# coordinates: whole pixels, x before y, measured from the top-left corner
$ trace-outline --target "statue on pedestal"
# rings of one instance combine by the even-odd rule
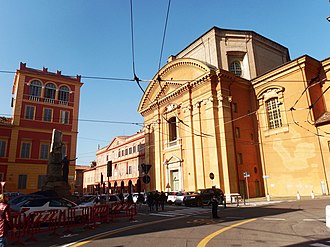
[[[47,190],[55,191],[59,196],[68,197],[70,196],[70,185],[68,184],[69,162],[72,161],[68,159],[66,155],[63,160],[62,149],[63,144],[62,141],[62,137],[63,135],[61,131],[53,129],[51,146],[50,151],[48,162],[47,171],[47,175],[45,183],[42,188],[42,191],[49,191]]]

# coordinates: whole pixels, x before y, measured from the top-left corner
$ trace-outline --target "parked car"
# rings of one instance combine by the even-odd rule
[[[71,201],[64,198],[49,198],[43,197],[45,198],[33,198],[22,201],[22,202],[17,204],[18,207],[20,207],[20,212],[24,213],[27,215],[32,212],[38,211],[57,210],[63,210],[71,208],[75,208],[79,209],[78,205],[75,203]],[[77,210],[79,211],[77,215],[81,214],[81,211]]]
[[[14,197],[8,201],[8,203],[10,206],[11,211],[16,212],[20,212],[20,206],[17,205],[24,201],[39,198],[45,198],[45,196],[34,194],[27,194],[25,195],[21,195]]]
[[[4,192],[4,195],[7,196],[8,200],[10,200],[18,196],[22,195],[22,193],[18,192]]]
[[[84,196],[84,198],[80,201],[78,205],[80,206],[84,206],[84,207],[97,205],[102,204],[106,204],[107,202],[107,195],[91,195],[89,196]],[[121,201],[117,195],[110,194],[109,197],[109,202],[107,203],[111,204],[119,202],[121,202]]]
[[[167,197],[167,203],[172,204],[174,204],[176,200],[176,195],[177,197],[178,192],[168,192]]]
[[[183,205],[183,203],[184,197],[190,195],[194,193],[195,192],[179,192],[176,194],[176,198],[175,203],[177,205]]]
[[[145,193],[141,192],[142,193],[133,193],[133,202],[136,203],[140,202],[141,204],[141,202],[145,204],[146,202],[147,197]]]
[[[207,189],[202,189],[192,194],[185,196],[183,200],[184,205],[189,206],[197,206],[210,205],[211,203],[211,199],[214,192],[219,202],[219,204],[225,205],[223,206],[226,207],[226,202],[224,194],[222,190],[217,188],[215,189],[209,188]]]

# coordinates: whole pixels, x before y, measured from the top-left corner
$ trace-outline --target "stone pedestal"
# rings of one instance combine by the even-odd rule
[[[68,198],[70,198],[70,185],[65,181],[63,181],[62,170],[62,162],[63,158],[62,151],[62,132],[55,129],[53,131],[51,147],[49,157],[47,171],[47,177],[45,183],[42,187],[42,191],[52,191],[56,192],[58,196]]]

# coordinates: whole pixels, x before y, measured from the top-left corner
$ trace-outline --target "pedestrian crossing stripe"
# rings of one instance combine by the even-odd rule
[[[203,214],[211,211],[208,209],[193,209],[187,208],[189,209],[180,209],[171,211],[161,212],[154,212],[148,214],[154,216],[170,217],[194,215]]]

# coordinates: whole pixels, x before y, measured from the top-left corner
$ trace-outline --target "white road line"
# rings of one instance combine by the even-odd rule
[[[275,221],[285,221],[285,219],[283,218],[263,218],[264,220]]]
[[[158,216],[168,217],[183,216],[192,216],[196,215],[203,214],[210,211],[209,209],[180,209],[171,211],[163,212],[158,212],[150,213],[147,215]]]
[[[329,245],[327,245],[320,243],[314,243],[316,244],[312,244],[309,246],[322,247],[329,247]]]
[[[327,220],[323,219],[303,219],[303,221],[319,221],[324,222]]]

